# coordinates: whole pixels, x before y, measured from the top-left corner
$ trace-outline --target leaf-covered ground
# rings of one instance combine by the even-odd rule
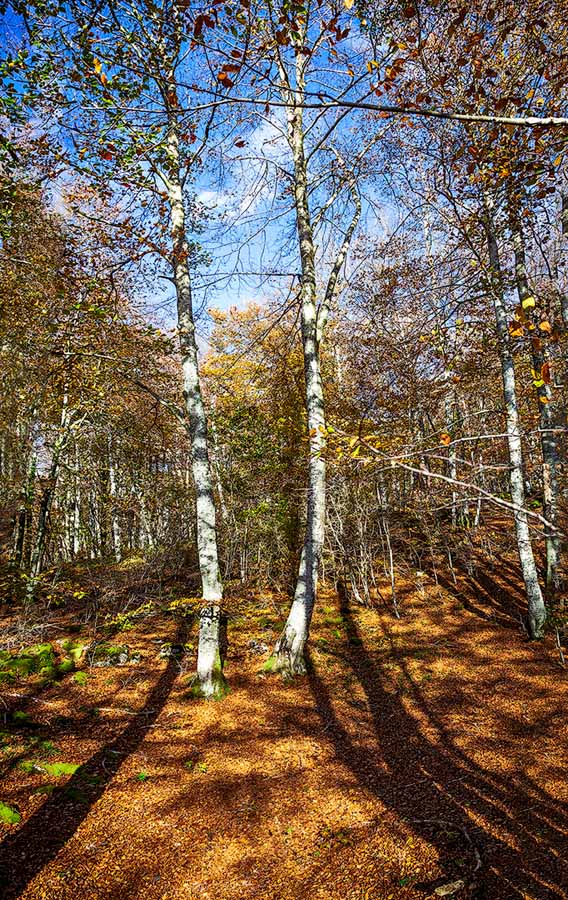
[[[54,900],[159,900],[298,900],[414,900],[437,896],[548,900],[568,897],[568,789],[566,784],[568,683],[550,640],[539,646],[529,644],[517,621],[515,584],[496,586],[491,572],[475,581],[408,584],[400,597],[405,616],[398,622],[386,606],[365,610],[324,589],[313,630],[310,674],[291,685],[261,674],[262,644],[271,645],[280,625],[278,602],[261,595],[233,610],[227,671],[232,693],[219,704],[190,700],[187,677],[194,659],[160,655],[161,641],[192,644],[196,627],[166,615],[148,616],[113,640],[141,661],[115,667],[86,669],[88,678],[69,677],[43,690],[33,683],[5,684],[1,800],[22,817],[19,823],[1,823],[0,867],[5,897]],[[74,774],[60,773],[54,762],[79,765]]]

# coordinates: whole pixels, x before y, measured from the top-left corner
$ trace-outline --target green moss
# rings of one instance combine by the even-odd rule
[[[88,645],[82,642],[78,641],[67,640],[62,643],[62,647],[65,652],[73,661],[76,665],[80,661],[88,648]]]
[[[73,671],[75,667],[75,663],[73,658],[63,659],[56,668],[56,674],[60,677]]]
[[[272,654],[266,661],[261,670],[268,673],[272,672],[277,671],[279,663],[276,654]]]
[[[0,801],[0,820],[7,824],[15,824],[19,823],[21,819],[21,815],[15,810],[3,802]]]
[[[46,773],[54,777],[60,777],[64,775],[73,775],[80,768],[79,764],[60,762],[55,763],[44,763],[42,766]]]
[[[57,778],[66,775],[72,775],[76,773],[80,766],[77,764],[61,762],[54,763],[40,762],[33,760],[25,760],[20,763],[20,768],[27,773],[44,773]]]
[[[68,656],[58,663],[55,651],[51,644],[47,643],[34,645],[18,654],[13,654],[5,651],[0,654],[0,681],[12,681],[16,679],[36,674],[40,676],[46,683],[61,677],[73,670],[76,662],[80,659],[86,648],[85,644],[77,644],[71,641],[65,641],[62,646]]]
[[[230,693],[230,688],[222,673],[218,671],[214,671],[213,678],[213,693],[205,693],[203,687],[195,677],[188,689],[187,696],[191,699],[202,699],[220,701]]]
[[[214,681],[215,681],[214,692],[212,699],[218,701],[222,700],[225,697],[230,693],[230,687],[225,678],[222,675],[221,678],[215,678]]]
[[[0,654],[0,680],[6,681],[38,673],[47,668],[54,666],[56,657],[51,644],[46,643],[31,646],[21,653],[15,654],[4,651]]]

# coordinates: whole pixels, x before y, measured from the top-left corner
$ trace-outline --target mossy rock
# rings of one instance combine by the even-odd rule
[[[71,658],[76,666],[79,663],[85,654],[88,648],[88,644],[80,641],[73,641],[69,639],[63,641],[61,646],[66,655]]]
[[[38,644],[27,648],[23,651],[16,654],[5,651],[0,652],[0,681],[11,681],[32,675],[39,675],[46,683],[60,678],[74,670],[76,664],[86,650],[86,645],[67,641],[62,646],[64,651],[67,655],[60,659],[54,647],[49,643]]]
[[[108,667],[119,666],[127,664],[130,660],[129,648],[125,645],[100,644],[94,648],[91,655],[92,667]]]
[[[0,652],[0,681],[7,681],[35,674],[40,674],[44,671],[54,669],[56,662],[56,654],[51,644],[45,643],[32,646],[17,654],[6,651]]]

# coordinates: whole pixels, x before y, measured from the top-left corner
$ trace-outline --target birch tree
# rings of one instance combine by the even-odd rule
[[[138,258],[155,254],[166,264],[176,292],[179,348],[183,373],[183,392],[196,498],[196,532],[203,601],[201,615],[196,692],[208,698],[224,693],[223,663],[220,640],[222,586],[219,567],[215,502],[207,436],[207,419],[201,389],[193,304],[191,272],[199,256],[199,248],[189,235],[197,226],[200,212],[187,193],[188,182],[200,164],[200,154],[206,144],[208,127],[183,114],[182,94],[187,94],[187,79],[199,68],[200,63],[189,61],[188,4],[165,1],[158,3],[138,1],[125,4],[110,2],[94,8],[89,2],[74,2],[46,12],[43,4],[17,5],[37,46],[41,40],[43,49],[34,70],[56,115],[61,132],[61,159],[95,183],[109,197],[119,197],[120,214],[109,225],[117,235],[138,240]]]

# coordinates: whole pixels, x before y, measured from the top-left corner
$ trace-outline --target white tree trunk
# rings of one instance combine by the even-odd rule
[[[122,541],[120,525],[117,510],[117,492],[116,473],[112,450],[112,441],[109,440],[109,481],[111,508],[111,536],[114,556],[117,562],[120,562],[122,558]]]
[[[502,375],[510,469],[510,481],[511,499],[516,508],[514,516],[518,553],[527,596],[529,631],[532,638],[536,639],[542,636],[547,614],[539,581],[525,508],[525,495],[521,435],[513,356],[511,352],[508,325],[497,240],[495,235],[491,200],[486,198],[483,218],[487,241],[490,267],[490,287],[494,310]]]
[[[309,453],[306,518],[304,541],[293,602],[283,631],[275,646],[273,655],[267,664],[267,669],[280,671],[288,676],[305,672],[304,651],[316,598],[319,566],[324,539],[326,506],[325,420],[324,398],[320,366],[320,339],[322,335],[318,333],[315,249],[308,197],[307,167],[304,153],[302,112],[300,108],[288,107],[288,135],[294,162],[294,197],[301,266],[301,328],[303,351],[309,445]]]
[[[208,450],[207,418],[202,396],[198,364],[198,351],[193,317],[192,296],[189,263],[189,247],[186,234],[186,222],[180,170],[178,137],[175,123],[171,121],[168,140],[168,172],[163,178],[168,194],[171,214],[172,262],[177,299],[179,344],[182,358],[183,390],[190,435],[192,472],[196,497],[196,527],[198,556],[202,587],[203,606],[200,615],[196,693],[206,697],[221,696],[225,690],[221,641],[221,611],[222,587],[218,558],[216,518],[212,473]]]
[[[541,445],[543,465],[542,471],[543,485],[543,513],[550,525],[545,526],[546,558],[546,592],[548,603],[552,602],[560,587],[559,573],[560,551],[560,537],[557,529],[558,517],[558,456],[551,388],[545,379],[540,378],[544,363],[548,361],[545,353],[532,339],[531,344],[531,354],[535,381],[545,381],[536,388],[539,409]],[[521,224],[514,214],[512,224],[516,282],[519,300],[523,309],[531,293],[528,280],[524,242]]]

